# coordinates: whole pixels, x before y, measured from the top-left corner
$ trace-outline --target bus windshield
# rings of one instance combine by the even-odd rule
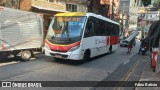
[[[55,16],[51,23],[48,31],[48,35],[53,39],[56,38],[67,39],[71,39],[77,37],[81,37],[82,33],[82,30],[84,25],[85,19],[87,17],[83,16],[77,16],[67,17],[61,16],[57,16],[56,18]]]

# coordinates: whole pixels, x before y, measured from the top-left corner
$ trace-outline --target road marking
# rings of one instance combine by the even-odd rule
[[[3,66],[4,66],[17,63],[19,62],[11,61],[13,62],[1,63],[0,62],[0,67]]]
[[[130,77],[135,70],[138,65],[142,59],[142,56],[140,56],[137,61],[128,71],[124,76],[124,77],[119,80],[121,81],[128,81]],[[120,85],[120,87],[115,87],[114,90],[122,90],[123,89],[123,85],[125,85],[125,82],[122,82]]]
[[[9,81],[13,79],[19,78],[25,76],[29,74],[31,74],[42,71],[47,71],[45,70],[49,68],[56,67],[51,64],[49,67],[49,65],[43,68],[38,69],[35,71],[31,71],[27,73],[22,74],[17,76],[9,77],[11,78],[0,80],[3,81]],[[58,63],[54,64],[58,66],[59,64]]]

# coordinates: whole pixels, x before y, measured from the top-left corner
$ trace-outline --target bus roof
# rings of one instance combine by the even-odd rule
[[[59,13],[54,16],[88,16],[86,17],[92,16],[96,18],[100,18],[99,19],[107,21],[112,23],[117,24],[119,25],[120,24],[110,19],[103,16],[92,13],[88,13],[80,12],[67,12],[65,13]]]
[[[119,23],[112,20],[101,15],[96,14],[92,13],[87,13],[86,17],[87,15],[87,17],[92,16],[99,19],[110,22],[116,24],[120,25],[119,24]]]
[[[67,12],[65,13],[59,13],[54,16],[86,16],[86,13],[82,12]]]

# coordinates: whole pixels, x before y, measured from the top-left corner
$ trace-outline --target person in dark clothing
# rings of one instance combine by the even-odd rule
[[[141,42],[138,54],[140,54],[142,46],[143,44],[144,46],[144,37],[143,35],[140,41]]]

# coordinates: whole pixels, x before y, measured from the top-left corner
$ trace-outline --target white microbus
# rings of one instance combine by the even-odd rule
[[[117,46],[118,48],[119,40],[119,23],[118,23],[100,15],[98,15],[91,13],[72,12],[68,12],[66,13],[62,13],[56,14],[52,21],[51,21],[48,32],[46,37],[45,44],[45,55],[50,56],[57,58],[67,59],[76,60],[88,60],[93,57],[110,52],[116,50]]]

